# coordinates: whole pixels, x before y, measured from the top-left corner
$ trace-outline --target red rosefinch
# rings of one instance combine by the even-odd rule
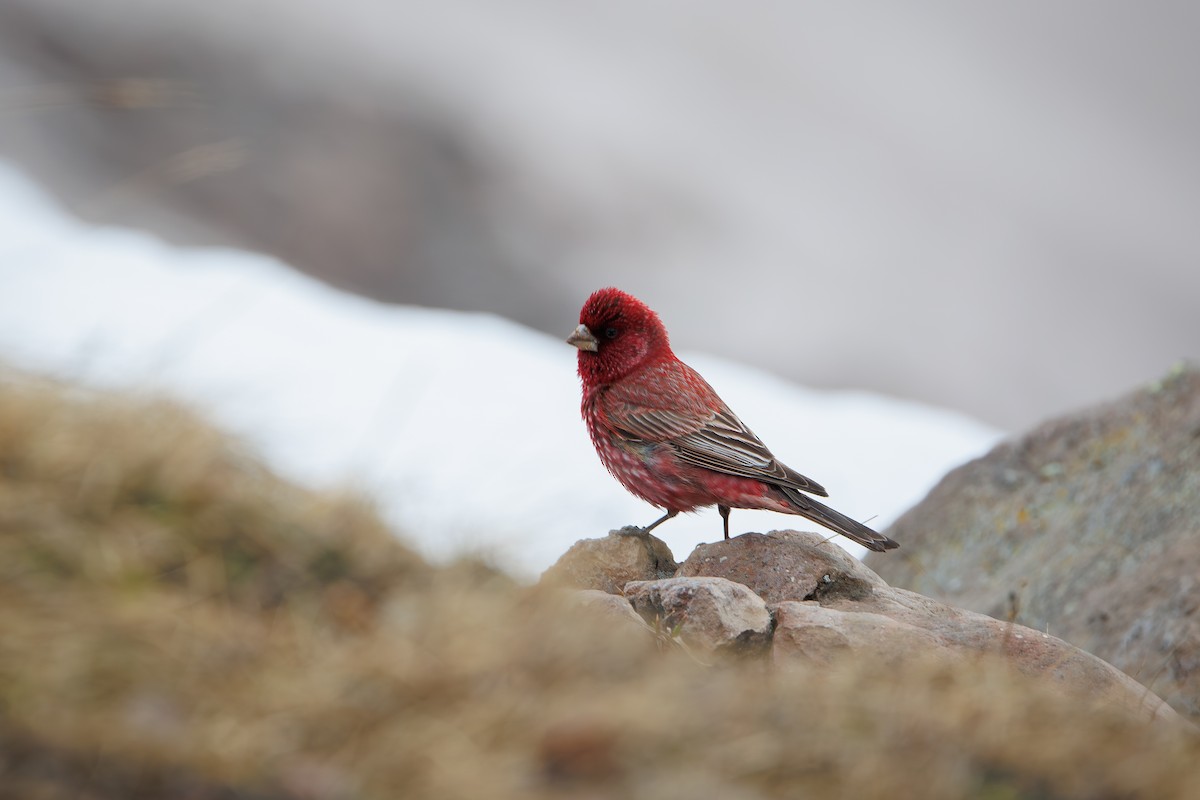
[[[678,359],[671,349],[665,328],[657,315],[639,300],[612,287],[596,291],[582,307],[579,325],[567,341],[578,348],[578,370],[582,384],[582,414],[595,447],[606,468],[632,493],[667,512],[644,531],[650,530],[680,513],[715,504],[724,521],[724,538],[729,539],[729,516],[731,508],[762,509],[803,516],[878,552],[897,547],[898,543],[804,494],[827,496],[825,488],[779,462],[751,430],[737,417],[698,373]]]

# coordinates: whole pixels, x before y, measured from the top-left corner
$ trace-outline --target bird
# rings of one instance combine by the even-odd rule
[[[638,298],[610,286],[595,291],[581,307],[578,326],[565,341],[577,348],[578,373],[582,386],[581,412],[592,442],[604,466],[628,491],[666,513],[641,531],[647,533],[678,514],[715,505],[723,521],[725,539],[729,539],[730,509],[762,509],[805,517],[878,553],[898,547],[898,543],[811,497],[828,497],[824,487],[782,463],[727,405],[700,374],[677,358],[671,347],[666,328],[657,314]]]

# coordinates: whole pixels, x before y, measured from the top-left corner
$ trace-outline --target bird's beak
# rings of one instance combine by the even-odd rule
[[[567,343],[572,345],[583,351],[597,352],[598,348],[598,341],[585,324],[580,324],[566,340]]]

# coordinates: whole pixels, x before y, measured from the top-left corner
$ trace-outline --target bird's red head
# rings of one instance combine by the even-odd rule
[[[661,358],[672,356],[666,330],[656,313],[635,297],[614,288],[604,288],[593,293],[581,309],[578,327],[567,341],[578,348],[578,370],[585,387],[592,387],[616,381],[638,368]]]

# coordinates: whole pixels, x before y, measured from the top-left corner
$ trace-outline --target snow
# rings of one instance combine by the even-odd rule
[[[377,303],[329,288],[266,256],[226,249],[184,249],[135,231],[87,226],[67,216],[27,179],[0,162],[0,362],[90,385],[171,394],[189,403],[257,450],[279,473],[307,485],[347,487],[373,498],[399,535],[435,560],[476,552],[527,578],[538,574],[574,542],[628,524],[648,524],[660,513],[627,493],[602,470],[580,419],[574,350],[563,342],[495,316]],[[748,367],[700,354],[681,352],[784,461],[828,487],[832,506],[882,529],[923,496],[947,470],[988,450],[1001,432],[953,412],[859,392],[816,392]],[[656,530],[681,560],[698,543],[720,538],[721,522],[714,509],[675,519]],[[814,526],[800,519],[764,512],[734,511],[731,525],[738,531]],[[563,337],[576,325],[577,308],[563,308]],[[863,549],[839,539],[855,555]]]

